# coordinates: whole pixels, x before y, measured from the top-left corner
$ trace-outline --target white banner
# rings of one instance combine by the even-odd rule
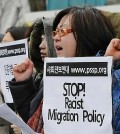
[[[113,134],[112,125],[112,90],[111,86],[112,84],[111,71],[112,61],[112,57],[83,57],[79,58],[46,58],[44,66],[44,91],[43,112],[44,128],[45,134]]]
[[[1,88],[4,95],[5,102],[8,103],[12,103],[13,101],[11,93],[8,85],[8,81],[9,81],[13,78],[14,78],[12,69],[14,65],[21,62],[25,59],[28,58],[28,48],[27,39],[23,39],[25,40],[21,40],[12,42],[4,43],[0,43],[0,70],[1,84]]]

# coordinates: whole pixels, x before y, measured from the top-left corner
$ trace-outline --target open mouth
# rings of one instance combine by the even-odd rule
[[[59,46],[56,46],[56,50],[59,51],[63,50],[63,48]]]

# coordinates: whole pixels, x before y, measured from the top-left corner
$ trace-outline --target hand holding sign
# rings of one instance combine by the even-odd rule
[[[22,63],[18,64],[13,67],[13,73],[16,80],[17,81],[23,81],[27,79],[32,75],[33,71],[33,64],[29,59],[25,59]]]

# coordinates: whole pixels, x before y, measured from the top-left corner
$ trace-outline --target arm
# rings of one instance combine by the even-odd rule
[[[120,106],[119,108],[120,104],[120,83],[119,85],[120,81],[120,75],[119,68],[115,69],[114,69],[112,76],[113,76],[113,84],[112,82],[113,86],[112,88],[113,96],[113,106],[114,114],[113,123],[114,133],[116,134],[120,133],[120,115],[119,117],[120,111]],[[106,50],[105,56],[113,56],[113,59],[117,61],[117,63],[119,59],[120,61],[120,39],[112,39]]]
[[[35,88],[33,84],[32,78],[30,78],[24,81],[18,82],[16,82],[14,78],[13,80],[9,82],[9,85],[13,99],[15,107],[16,110],[24,121],[25,121],[26,123],[29,118],[30,108],[30,104],[34,94],[35,94]]]
[[[33,83],[32,76],[33,70],[33,66],[32,62],[28,59],[27,59],[21,63],[14,66],[13,69],[13,73],[15,78],[11,81],[9,82],[9,86],[12,94],[15,106],[16,109],[19,114],[24,121],[26,122],[29,118],[30,103],[33,97],[35,89],[35,87]]]

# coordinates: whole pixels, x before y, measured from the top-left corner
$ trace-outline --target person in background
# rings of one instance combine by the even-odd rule
[[[5,34],[2,40],[2,42],[9,42],[18,40],[25,39],[25,35],[27,28],[28,27],[22,26],[20,27],[11,27],[7,29]]]
[[[25,17],[23,16],[27,13],[30,13],[30,8],[29,1],[27,0],[9,0],[11,1],[7,0],[0,0],[0,33],[4,34],[7,28],[8,29],[10,27],[19,26],[23,26],[25,22]]]
[[[25,39],[25,34],[27,29],[28,28],[23,26],[21,27],[11,27],[7,29],[5,35],[4,33],[4,37],[3,37],[1,42],[3,43],[8,42],[14,41],[18,40]],[[11,103],[7,103],[9,107],[13,110],[15,110],[14,105]]]
[[[4,119],[0,117],[0,134],[14,134],[14,133],[10,127],[11,124],[7,121]],[[0,104],[4,103],[4,97],[2,93],[1,86],[1,81],[0,84]],[[4,36],[3,34],[0,34],[0,42],[1,42]]]
[[[25,26],[21,27],[11,27],[7,29],[5,34],[3,34],[5,35],[1,34],[2,39],[1,37],[1,42],[4,43],[13,41],[18,40],[24,39],[25,38],[25,34],[27,29],[27,27],[23,27]],[[11,128],[11,124],[3,119],[1,117],[0,119],[0,123],[1,125],[0,130],[1,134],[5,134],[3,133],[8,134],[6,133],[10,134],[14,133],[12,129]],[[4,103],[4,95],[2,93],[2,89],[0,92],[0,101],[1,99],[0,103]],[[13,103],[7,103],[8,106],[13,110],[15,110],[14,105]],[[20,129],[18,128],[16,127],[16,129]],[[4,131],[6,132],[3,132]]]

